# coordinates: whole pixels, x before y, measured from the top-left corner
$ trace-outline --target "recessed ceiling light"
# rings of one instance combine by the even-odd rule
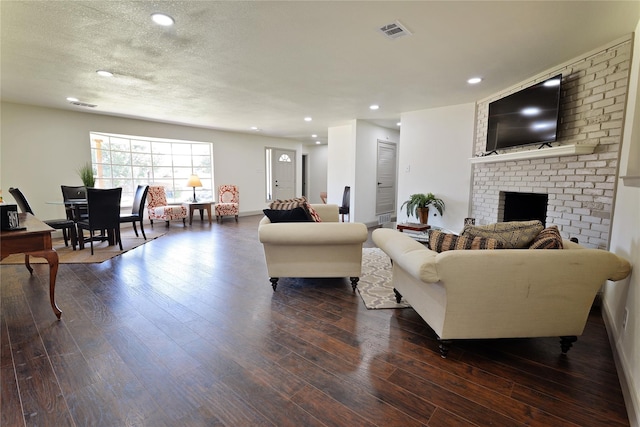
[[[467,83],[472,84],[477,84],[481,82],[482,80],[482,78],[478,77],[474,77],[467,80]]]
[[[397,122],[396,124],[397,126],[401,126],[401,122]]]
[[[111,71],[103,70],[97,70],[96,73],[101,76],[106,77],[113,77],[113,73],[109,72]]]
[[[74,97],[67,97],[66,100],[70,102],[79,102],[79,99]]]
[[[249,128],[252,130],[257,131],[260,129],[258,127],[254,126],[253,126]]]
[[[313,138],[317,138],[317,134],[312,134],[311,137]]]
[[[321,144],[321,141],[317,141],[314,143],[318,144]]]
[[[152,20],[157,24],[163,26],[171,26],[175,23],[174,19],[170,16],[165,14],[159,13],[153,13],[151,16]]]
[[[379,105],[373,104],[372,106],[371,104],[369,108],[372,110],[378,110],[380,108]]]
[[[309,122],[313,121],[312,120],[312,118],[310,117],[306,117],[305,116],[304,121]]]

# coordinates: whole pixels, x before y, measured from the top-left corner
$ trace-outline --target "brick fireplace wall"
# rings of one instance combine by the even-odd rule
[[[488,104],[495,100],[553,76],[562,73],[560,120],[557,141],[552,146],[598,142],[593,154],[564,156],[473,164],[471,214],[478,225],[502,221],[503,192],[548,193],[547,225],[557,225],[564,238],[577,237],[582,245],[589,247],[607,249],[618,170],[631,57],[631,35],[608,46],[548,71],[518,85],[479,102],[476,107],[477,120],[474,152],[477,156],[485,151],[487,128]],[[538,149],[537,145],[500,150],[505,153]]]

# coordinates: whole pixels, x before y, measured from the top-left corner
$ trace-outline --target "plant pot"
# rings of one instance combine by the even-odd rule
[[[416,208],[418,218],[421,224],[427,224],[428,222],[429,208]]]

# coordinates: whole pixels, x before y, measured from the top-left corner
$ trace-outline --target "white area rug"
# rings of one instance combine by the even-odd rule
[[[391,281],[391,264],[390,259],[380,248],[363,248],[362,274],[358,283],[357,289],[365,305],[369,309],[381,309],[404,308],[411,306],[404,299],[399,303],[396,302],[395,295]]]

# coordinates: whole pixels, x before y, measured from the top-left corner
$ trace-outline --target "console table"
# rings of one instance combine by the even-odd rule
[[[55,230],[29,213],[21,213],[19,216],[20,225],[26,227],[26,230],[10,231],[0,231],[0,259],[3,259],[9,255],[17,253],[25,253],[25,265],[31,274],[34,271],[29,262],[29,257],[32,256],[45,258],[49,266],[49,290],[50,302],[53,312],[59,320],[62,313],[55,303],[55,286],[59,260],[57,252],[52,247],[52,242],[51,233]]]

